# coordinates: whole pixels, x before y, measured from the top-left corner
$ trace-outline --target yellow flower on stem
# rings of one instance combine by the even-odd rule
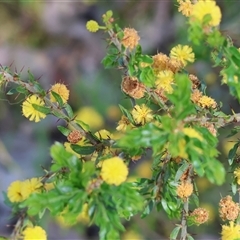
[[[222,236],[222,240],[236,240],[240,238],[240,225],[235,225],[233,221],[230,221],[229,227],[228,225],[224,225],[222,226],[222,230],[221,234]]]
[[[47,235],[44,229],[39,226],[36,226],[32,227],[28,227],[24,230],[22,234],[23,234],[23,240],[47,240]]]
[[[157,86],[157,89],[161,89],[165,91],[167,93],[171,94],[173,92],[173,88],[172,86],[174,78],[174,76],[173,72],[169,70],[164,70],[166,71],[161,71],[158,73],[156,82],[155,82]]]
[[[127,181],[126,180],[128,173],[128,168],[121,158],[117,157],[114,157],[103,161],[100,175],[105,182],[109,184],[119,185],[125,181]]]
[[[153,119],[152,110],[148,108],[145,104],[140,105],[142,106],[137,105],[133,107],[135,108],[132,110],[132,114],[133,118],[136,123],[136,124],[140,124],[143,125],[148,122],[149,122]]]
[[[197,103],[197,104],[204,108],[216,108],[217,106],[217,102],[216,104],[215,100],[210,97],[203,95],[205,96],[200,97],[200,98]]]
[[[97,32],[99,30],[99,26],[97,22],[93,20],[91,20],[87,22],[86,25],[86,29],[90,32]]]
[[[131,124],[129,120],[126,116],[123,115],[118,123],[118,125],[116,129],[118,131],[126,132],[124,131],[126,131],[128,126]]]
[[[44,106],[44,101],[42,99],[35,95],[31,95],[23,102],[22,107],[22,111],[23,115],[31,121],[39,122],[40,120],[45,118],[46,116],[47,115],[39,111],[34,108],[33,104],[40,106]]]
[[[198,1],[195,5],[194,3],[191,15],[193,18],[193,19],[195,18],[201,22],[203,22],[204,17],[209,14],[211,17],[211,19],[209,23],[207,24],[210,26],[217,26],[220,24],[221,18],[221,11],[219,7],[217,6],[215,1],[213,0],[212,1],[208,0],[200,0],[202,1]]]
[[[189,17],[191,15],[193,7],[193,5],[190,0],[182,0],[178,2],[180,3],[179,4],[178,11],[182,13],[184,16]]]
[[[24,200],[28,198],[32,193],[35,193],[40,191],[40,189],[43,185],[40,178],[30,178],[32,179],[28,179],[22,182],[22,193],[21,191]]]
[[[195,56],[193,52],[192,53],[192,48],[187,45],[182,45],[178,44],[177,46],[171,49],[170,53],[170,57],[179,60],[185,67],[187,64],[187,62],[194,62],[195,58]]]
[[[69,91],[66,86],[66,85],[59,83],[57,83],[53,85],[50,90],[50,100],[53,102],[57,102],[57,101],[54,97],[52,93],[51,93],[52,91],[58,94],[59,94],[59,95],[62,99],[63,103],[66,103],[69,98]]]
[[[22,192],[22,188],[23,182],[19,181],[15,181],[11,183],[7,190],[7,195],[10,201],[13,202],[20,202],[24,200],[23,197]]]

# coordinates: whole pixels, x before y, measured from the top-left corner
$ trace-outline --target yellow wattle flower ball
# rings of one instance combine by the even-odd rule
[[[105,182],[109,184],[113,184],[117,186],[126,181],[126,180],[128,173],[128,168],[121,158],[117,157],[114,157],[103,161],[101,170],[100,174],[102,178]]]
[[[43,185],[40,178],[30,178],[32,179],[28,179],[22,182],[22,193],[21,191],[24,200],[28,198],[32,193],[35,193],[40,191],[40,189]]]
[[[170,52],[170,56],[172,59],[176,59],[180,61],[183,65],[184,66],[188,65],[187,64],[187,62],[194,62],[195,58],[195,54],[193,52],[192,48],[187,45],[182,45],[178,44],[178,45],[172,48]]]
[[[44,229],[39,226],[35,226],[33,227],[28,227],[24,230],[22,234],[23,234],[23,240],[35,240],[33,239],[38,240],[36,239],[41,240],[47,240],[47,235]]]
[[[62,99],[63,103],[66,103],[69,98],[69,91],[66,86],[66,85],[59,83],[57,83],[53,85],[50,90],[50,100],[53,102],[57,102],[57,101],[54,97],[51,92],[53,91],[54,92],[58,94]]]
[[[202,1],[198,1],[195,5],[194,3],[191,14],[192,17],[197,19],[202,22],[205,16],[208,14],[211,16],[211,19],[209,23],[207,24],[210,26],[217,26],[220,24],[221,18],[221,11],[219,7],[217,6],[215,1],[213,0],[212,1],[208,0],[200,0]]]
[[[97,32],[99,30],[99,26],[97,22],[93,20],[91,20],[87,22],[86,25],[86,29],[90,32]]]
[[[230,221],[230,225],[229,226],[225,225],[222,226],[222,230],[221,234],[222,236],[222,240],[232,240],[239,239],[240,233],[240,225],[235,225],[233,221]]]
[[[143,125],[148,122],[149,122],[153,119],[152,110],[149,108],[144,104],[140,105],[141,106],[137,105],[133,107],[135,108],[132,110],[132,115],[134,120],[136,124],[140,124]]]
[[[22,107],[22,111],[23,115],[31,121],[39,122],[40,120],[45,118],[46,116],[47,115],[39,111],[34,108],[33,104],[40,106],[44,106],[44,101],[42,99],[35,95],[31,95],[23,102]]]
[[[15,202],[20,202],[24,200],[23,198],[22,191],[22,182],[20,181],[15,181],[11,183],[7,190],[7,195],[10,201],[14,203]]]

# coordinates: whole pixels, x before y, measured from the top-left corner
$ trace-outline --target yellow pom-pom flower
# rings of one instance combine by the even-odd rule
[[[213,0],[200,0],[202,1],[198,1],[195,5],[194,3],[191,15],[193,18],[193,19],[195,18],[201,22],[202,22],[205,16],[209,14],[211,17],[211,19],[209,23],[207,24],[210,26],[217,26],[220,24],[221,18],[221,11],[219,7],[217,6],[215,1]]]
[[[200,98],[197,103],[198,105],[204,108],[213,108],[213,109],[217,107],[217,102],[216,104],[215,100],[210,97],[203,95],[205,96],[200,97]]]
[[[148,108],[145,104],[140,105],[142,106],[137,105],[133,107],[135,108],[132,110],[132,114],[133,118],[136,123],[136,124],[140,124],[143,125],[148,122],[149,122],[153,119],[152,110]]]
[[[32,179],[28,179],[24,181],[23,180],[22,187],[22,193],[21,191],[24,200],[28,198],[32,193],[35,193],[40,191],[40,189],[43,185],[40,178],[30,178]]]
[[[170,53],[170,57],[174,59],[174,58],[178,60],[185,66],[187,65],[187,62],[194,62],[195,58],[195,56],[192,50],[192,48],[187,45],[182,45],[178,44],[177,46],[171,49]]]
[[[124,182],[126,180],[128,173],[128,169],[126,165],[121,158],[117,157],[114,157],[103,161],[100,175],[105,182],[109,184],[113,184],[117,186]]]
[[[222,240],[232,240],[239,239],[240,235],[240,225],[235,225],[233,221],[230,221],[230,225],[229,226],[225,225],[222,226],[222,230],[221,234],[222,236]]]
[[[174,76],[173,72],[169,70],[164,70],[166,71],[160,71],[157,76],[156,85],[157,85],[157,89],[162,89],[167,93],[171,94],[173,92],[173,88],[172,85],[174,80]]]
[[[57,83],[53,85],[50,90],[50,99],[52,102],[56,102],[57,101],[54,97],[53,94],[51,94],[52,91],[58,94],[62,99],[63,103],[66,103],[69,98],[69,91],[66,86],[66,85],[59,83]]]
[[[20,202],[24,200],[23,198],[22,191],[22,187],[23,183],[20,181],[15,181],[11,183],[7,190],[7,195],[10,201],[14,203],[15,202]]]
[[[178,11],[180,12],[185,16],[189,17],[191,15],[193,7],[193,5],[190,0],[181,0],[180,2],[179,0],[179,4]]]
[[[90,32],[97,32],[99,29],[99,25],[96,21],[92,20],[88,21],[86,25],[86,29]]]
[[[33,104],[40,106],[44,106],[44,101],[42,99],[35,95],[31,95],[23,102],[22,107],[22,111],[23,115],[31,121],[39,122],[40,120],[45,118],[46,116],[47,115],[37,110],[33,107]]]
[[[47,240],[47,235],[44,229],[39,226],[36,226],[32,227],[28,227],[24,230],[22,234],[23,234],[23,240]]]

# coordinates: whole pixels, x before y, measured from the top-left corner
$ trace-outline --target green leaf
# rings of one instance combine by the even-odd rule
[[[14,89],[10,89],[6,94],[7,95],[12,95],[18,93],[17,89],[13,88]]]
[[[226,175],[225,169],[222,163],[215,159],[212,159],[206,163],[205,171],[206,175],[206,176],[210,182],[215,183],[218,185],[222,185],[224,183],[225,179],[225,173]]]
[[[30,83],[35,84],[36,81],[34,76],[30,71],[29,69],[28,72],[29,82],[32,82]]]
[[[121,105],[119,103],[119,107],[121,111],[123,114],[124,115],[128,118],[130,122],[134,124],[134,121],[132,116],[130,112],[125,108]]]
[[[152,68],[149,66],[144,68],[143,68],[140,74],[140,78],[139,76],[141,82],[145,84],[146,86],[150,87],[154,86],[155,80],[155,75]]]
[[[228,160],[230,167],[232,165],[236,156],[236,153],[238,149],[240,143],[238,141],[229,152],[228,156]]]
[[[231,186],[232,192],[234,196],[236,194],[238,189],[238,185],[236,183],[232,183]]]
[[[73,111],[70,105],[66,103],[65,102],[65,106],[64,107],[70,119],[72,119],[74,116]]]
[[[32,104],[33,108],[38,111],[47,115],[47,114],[51,113],[51,109],[47,107],[38,105],[36,104]]]
[[[96,149],[96,147],[94,146],[82,146],[75,144],[71,144],[71,146],[72,150],[81,155],[88,155],[93,153]]]
[[[25,96],[28,92],[26,88],[22,86],[18,86],[16,89],[17,92],[20,93],[25,94]]]
[[[175,227],[172,231],[170,235],[170,240],[176,240],[179,232],[181,228],[181,226],[176,226],[178,227]]]
[[[59,105],[61,107],[62,107],[64,103],[63,102],[62,97],[57,93],[53,91],[51,91],[51,93]]]
[[[194,240],[194,238],[192,236],[188,234],[187,236],[187,240]]]
[[[180,179],[184,172],[188,169],[189,165],[189,162],[188,164],[185,160],[184,162],[178,170],[175,176],[174,182],[175,181],[176,182]]]
[[[58,130],[65,136],[67,137],[71,132],[72,131],[62,126],[57,126]]]

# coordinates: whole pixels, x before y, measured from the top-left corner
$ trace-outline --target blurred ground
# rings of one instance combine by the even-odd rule
[[[46,90],[56,82],[63,82],[69,86],[71,92],[70,103],[76,111],[86,106],[90,106],[98,112],[104,120],[102,126],[98,126],[95,130],[102,128],[115,129],[119,114],[115,107],[119,103],[128,105],[120,91],[120,73],[115,70],[104,70],[100,62],[106,51],[106,45],[102,33],[89,33],[85,28],[86,22],[91,19],[101,22],[101,14],[112,8],[116,19],[122,27],[134,27],[139,33],[144,52],[150,54],[154,54],[161,51],[167,53],[172,46],[177,43],[187,43],[185,19],[177,11],[175,1],[148,1],[144,0],[134,1],[92,1],[71,1],[67,2],[51,1],[19,1],[9,2],[0,1],[0,65],[9,66],[26,78],[28,69],[30,69]],[[10,183],[17,179],[21,180],[41,174],[41,165],[48,166],[50,160],[48,150],[54,140],[64,141],[56,129],[57,123],[55,118],[50,117],[37,124],[31,123],[21,115],[21,107],[15,103],[21,100],[10,97],[6,98],[3,88],[0,97],[4,100],[0,102],[0,191],[5,191]],[[223,102],[223,109],[228,114],[232,108],[239,113],[239,105],[227,93],[227,88],[221,85],[218,76],[218,69],[212,69],[209,64],[209,59],[199,53],[200,60],[190,70],[205,80],[208,87],[208,93],[219,102]],[[165,216],[155,213],[145,221],[137,218],[126,224],[128,232],[136,235],[123,236],[124,239],[159,239],[173,229],[173,224],[165,221]],[[216,206],[221,194],[224,196],[229,190],[229,185],[217,189],[206,182],[199,180],[199,186],[202,186],[202,200],[212,212],[212,219],[207,226],[201,227],[202,235],[198,234],[196,239],[218,239],[220,230],[220,224],[216,219],[217,210],[212,206]],[[237,24],[239,20],[238,10],[240,6],[239,2],[231,2],[227,1],[219,1],[224,16],[221,29],[232,38],[238,47],[240,46],[240,30]],[[96,229],[81,226],[73,230],[61,229],[51,219],[47,219],[44,225],[48,226],[49,239],[96,239]],[[3,203],[2,195],[0,195],[0,235],[7,234],[12,230],[6,224],[13,224],[15,220],[9,220],[10,213]],[[146,161],[139,164],[139,173],[147,175],[149,171],[149,165]],[[219,145],[220,151],[228,144]],[[226,155],[222,154],[221,158],[226,160]],[[222,130],[223,134],[226,135],[227,130]],[[207,231],[211,235],[204,235]]]

